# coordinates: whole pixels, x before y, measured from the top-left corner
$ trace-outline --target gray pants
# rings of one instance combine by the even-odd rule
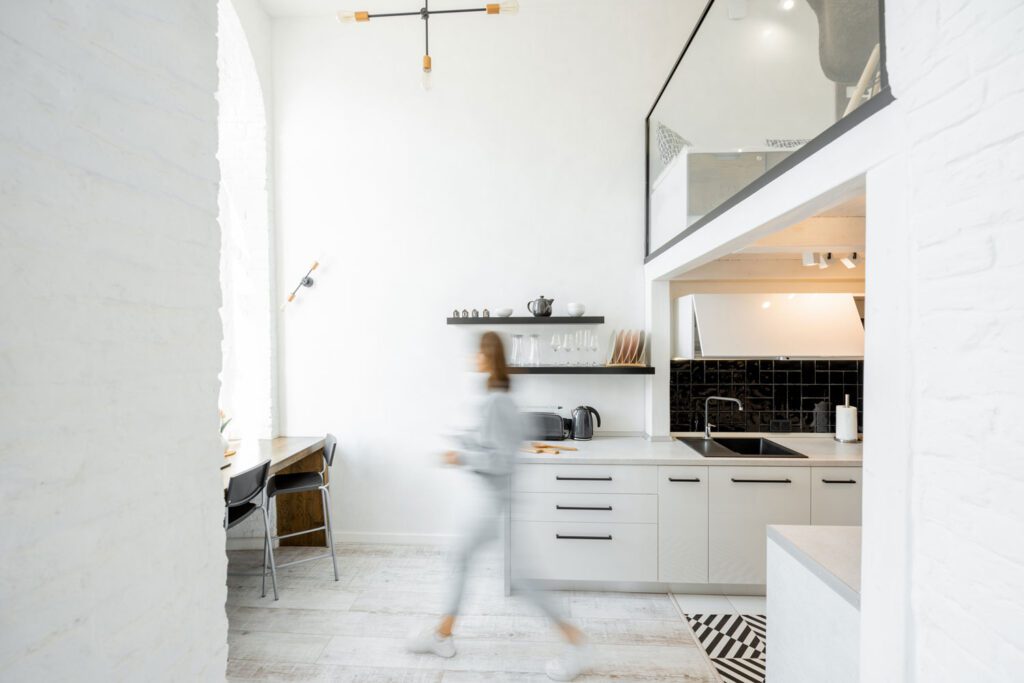
[[[473,560],[489,543],[499,540],[501,536],[499,524],[508,507],[507,478],[493,479],[486,477],[486,494],[475,513],[464,517],[460,538],[452,554],[453,574],[450,582],[444,615],[456,616],[464,596],[469,568]],[[532,581],[518,580],[513,582],[513,589],[527,599],[539,610],[558,624],[565,623],[565,618],[545,594]]]

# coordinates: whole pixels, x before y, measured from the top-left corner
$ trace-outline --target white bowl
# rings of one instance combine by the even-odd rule
[[[584,305],[579,303],[568,303],[567,308],[568,314],[572,317],[582,317],[586,310]]]
[[[509,317],[512,315],[513,309],[511,308],[503,308],[494,310],[497,317]]]

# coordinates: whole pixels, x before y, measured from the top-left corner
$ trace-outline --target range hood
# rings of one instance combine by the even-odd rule
[[[853,294],[697,294],[681,297],[676,304],[676,333],[674,358],[863,358],[864,328]]]

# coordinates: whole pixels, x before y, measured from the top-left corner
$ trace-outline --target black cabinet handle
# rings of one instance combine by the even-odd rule
[[[675,478],[669,477],[668,480],[670,482],[678,482],[695,483],[699,483],[701,480],[698,478]]]
[[[568,477],[560,476],[556,475],[555,479],[558,481],[612,481],[612,476],[602,477]]]
[[[555,504],[556,510],[571,510],[594,511],[612,511],[612,506],[564,506]]]
[[[731,478],[731,481],[735,483],[786,483],[784,484],[792,483],[790,479],[745,479]]]
[[[556,539],[561,540],[605,540],[609,541],[613,539],[611,535],[603,536],[570,535],[564,535],[556,534]]]
[[[857,484],[856,480],[851,479],[843,480],[825,479],[820,480],[827,484]]]

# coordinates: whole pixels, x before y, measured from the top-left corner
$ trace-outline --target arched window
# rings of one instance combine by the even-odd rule
[[[270,438],[275,432],[276,372],[272,294],[273,279],[270,204],[268,189],[268,140],[267,109],[257,67],[249,41],[232,0],[219,0],[218,5],[218,117],[220,179],[218,201],[221,232],[221,272],[223,337],[220,407],[232,421],[225,433],[236,438]]]

